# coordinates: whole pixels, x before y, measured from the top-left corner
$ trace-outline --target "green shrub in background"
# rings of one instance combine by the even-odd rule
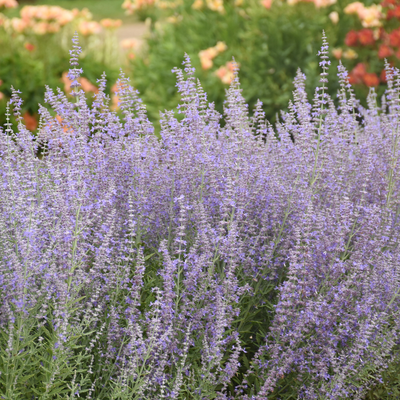
[[[37,6],[27,5],[17,9],[3,10],[8,15],[0,14],[0,42],[2,51],[0,59],[0,125],[6,123],[5,116],[6,104],[11,98],[11,86],[21,91],[24,102],[22,112],[29,129],[34,130],[37,124],[38,103],[43,103],[45,84],[54,89],[58,87],[65,91],[65,74],[69,56],[68,51],[70,39],[76,29],[81,33],[81,41],[85,47],[85,51],[80,58],[81,64],[85,70],[83,77],[89,92],[97,90],[96,81],[105,71],[109,79],[107,88],[110,93],[111,87],[118,77],[120,62],[118,44],[113,27],[107,29],[102,27],[100,23],[93,21],[89,10],[76,10],[72,11],[56,7],[41,6],[41,12]],[[18,11],[18,17],[13,16]],[[101,35],[95,34],[101,31]]]
[[[215,11],[204,5],[202,9],[193,9],[193,0],[185,0],[182,5],[173,10],[168,9],[164,19],[151,24],[151,32],[140,57],[136,57],[131,63],[131,75],[133,84],[140,92],[144,102],[148,105],[150,119],[156,123],[159,118],[159,109],[174,109],[179,101],[176,95],[174,78],[169,72],[174,66],[182,63],[182,54],[186,52],[190,56],[196,71],[196,75],[201,81],[210,101],[215,101],[217,111],[222,112],[224,93],[228,86],[215,73],[234,57],[240,66],[240,76],[243,83],[243,94],[251,109],[260,98],[267,117],[273,124],[280,109],[287,110],[293,87],[292,83],[298,67],[307,75],[307,90],[309,97],[314,95],[314,87],[318,85],[318,64],[315,57],[319,47],[318,42],[321,32],[325,29],[332,50],[343,45],[347,33],[354,25],[353,15],[345,15],[343,9],[351,2],[347,0],[340,0],[333,4],[319,8],[313,3],[290,4],[278,0],[271,3],[265,0],[263,4],[255,0],[244,0],[242,4],[231,0],[223,2],[224,12]],[[215,46],[219,40],[224,42],[228,48],[213,59],[213,66],[208,69],[202,69],[199,52]],[[338,87],[335,83],[338,61],[331,53],[331,66],[329,70],[330,93],[335,99]],[[355,90],[360,92],[365,99],[368,87],[360,87]],[[339,20],[335,23],[332,13],[337,13]],[[344,66],[354,61],[343,59]],[[378,88],[378,94],[382,94],[382,89]],[[199,0],[194,8],[199,8]]]

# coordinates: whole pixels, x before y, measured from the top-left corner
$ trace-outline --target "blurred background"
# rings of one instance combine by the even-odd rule
[[[218,111],[222,112],[225,93],[233,76],[232,57],[238,62],[243,95],[249,105],[250,115],[257,99],[261,100],[268,120],[272,123],[277,121],[279,110],[287,110],[289,101],[292,97],[293,83],[298,68],[307,75],[306,89],[311,101],[319,79],[318,52],[321,46],[322,31],[325,30],[330,47],[330,59],[329,94],[336,99],[338,84],[336,76],[339,59],[349,71],[356,94],[364,105],[370,87],[374,87],[380,99],[385,87],[384,59],[395,66],[400,67],[400,0],[352,2],[347,0],[50,0],[0,0],[0,125],[5,123],[6,104],[11,95],[11,85],[22,92],[24,119],[28,128],[35,132],[38,126],[38,103],[47,106],[44,102],[45,85],[70,93],[69,82],[66,74],[69,68],[69,54],[73,32],[78,31],[82,50],[80,64],[83,69],[81,84],[90,102],[97,89],[97,82],[104,70],[108,78],[107,91],[110,97],[110,107],[119,114],[118,99],[115,92],[120,69],[127,75],[147,106],[149,117],[159,133],[159,110],[173,110],[178,103],[175,75],[170,71],[175,67],[181,67],[184,54],[188,54],[210,102],[214,102]]]

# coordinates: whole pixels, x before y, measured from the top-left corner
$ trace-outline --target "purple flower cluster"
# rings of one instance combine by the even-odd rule
[[[157,138],[139,96],[122,73],[118,85],[122,119],[110,108],[103,74],[91,108],[87,104],[85,94],[76,83],[73,103],[61,92],[47,89],[45,99],[54,113],[41,106],[39,134],[35,138],[19,118],[16,134],[9,122],[0,139],[0,233],[0,392],[8,398],[37,395],[38,384],[22,377],[36,373],[44,398],[50,398],[62,386],[69,398],[84,392],[87,399],[266,399],[286,375],[295,373],[300,398],[319,399],[361,398],[370,386],[378,382],[389,363],[398,360],[400,271],[399,228],[400,207],[399,152],[400,122],[400,71],[386,64],[388,90],[379,108],[372,88],[368,99],[369,109],[364,109],[355,98],[344,67],[339,65],[338,107],[325,91],[328,45],[324,34],[321,52],[321,88],[317,88],[313,104],[309,104],[305,90],[305,77],[299,70],[294,81],[293,101],[274,128],[264,117],[260,101],[251,116],[242,96],[237,69],[221,116],[207,99],[186,55],[183,70],[175,69],[181,101],[178,120],[173,111],[160,112],[161,138]],[[241,315],[240,301],[281,278],[271,326],[242,383],[233,392],[227,389],[237,372],[244,347],[236,323]],[[69,78],[77,83],[79,44],[75,36]],[[19,116],[21,101],[16,90],[11,98],[15,116]],[[261,382],[259,390],[248,384],[254,376]],[[28,349],[38,356],[28,363]],[[44,158],[35,156],[41,146]]]

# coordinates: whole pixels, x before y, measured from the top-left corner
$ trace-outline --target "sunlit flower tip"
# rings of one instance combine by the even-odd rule
[[[287,0],[287,4],[292,6],[298,3],[299,3],[300,0]]]
[[[272,5],[272,1],[274,0],[261,0],[260,3],[264,8],[269,9],[270,9]]]
[[[24,44],[24,48],[29,51],[31,52],[35,50],[36,46],[31,43],[27,42]]]
[[[215,48],[218,52],[219,53],[223,52],[227,50],[227,46],[225,42],[221,41],[218,41],[215,47]]]
[[[0,0],[0,7],[10,8],[14,8],[18,7],[18,2],[15,0]]]
[[[234,5],[234,6],[239,7],[243,5],[244,0],[235,0]]]
[[[329,17],[333,24],[337,24],[339,21],[339,16],[338,12],[334,11],[329,14]]]
[[[333,56],[337,59],[341,59],[341,58],[343,54],[343,52],[342,48],[334,48],[332,51]]]
[[[342,58],[349,59],[355,59],[359,56],[358,55],[353,49],[349,49],[345,51],[344,51],[342,55],[344,57]]]
[[[4,100],[5,96],[3,92],[0,92],[0,101]]]

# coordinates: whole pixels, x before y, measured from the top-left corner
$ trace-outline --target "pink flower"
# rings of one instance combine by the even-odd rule
[[[274,0],[261,0],[261,5],[263,5],[266,9],[270,9],[272,5],[272,1]]]
[[[14,8],[18,7],[18,4],[16,0],[0,0],[0,7],[10,8]]]

